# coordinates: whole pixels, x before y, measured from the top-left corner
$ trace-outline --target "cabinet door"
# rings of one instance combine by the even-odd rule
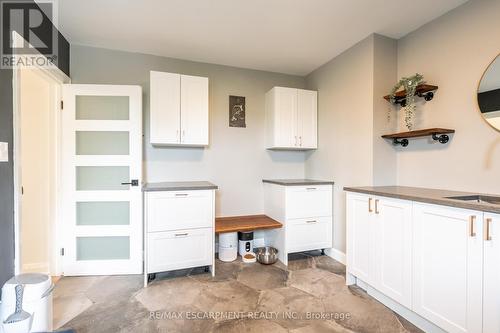
[[[484,220],[484,241],[483,290],[483,332],[487,333],[494,332],[500,332],[500,245],[500,215],[486,213]]]
[[[312,218],[308,218],[292,220],[287,220],[286,225],[286,235],[287,249],[289,253],[296,252],[330,248],[332,247],[332,217],[314,217]]]
[[[375,198],[374,207],[375,220],[374,222],[376,238],[375,247],[376,264],[375,265],[376,278],[374,287],[394,300],[411,309],[411,265],[412,259],[411,255],[412,245],[412,202],[408,201],[386,198]]]
[[[319,185],[317,186],[292,186],[286,188],[286,215],[287,219],[305,218],[309,217],[324,216],[333,216],[332,207],[332,185]]]
[[[346,213],[347,223],[347,269],[349,273],[357,277],[367,283],[373,285],[374,275],[373,261],[374,257],[374,233],[372,213],[373,212],[372,205],[373,199],[366,195],[347,193],[347,209]]]
[[[180,75],[178,74],[150,71],[150,141],[152,144],[167,145],[180,143]]]
[[[291,88],[277,87],[275,88],[274,103],[274,134],[275,142],[273,146],[283,148],[298,148],[297,123],[297,89]]]
[[[208,265],[212,264],[213,247],[212,243],[213,233],[213,228],[182,230],[170,232],[157,232],[148,234],[148,249],[147,272],[152,273],[180,269]]]
[[[317,148],[317,92],[314,91],[298,89],[298,98],[297,127],[298,143],[301,148],[306,148],[313,149]]]
[[[449,332],[467,332],[476,333],[482,331],[482,265],[483,249],[482,228],[482,212],[473,211],[447,207],[414,203],[413,210],[414,217],[413,224],[414,245],[413,256],[413,310],[422,316]]]
[[[204,77],[191,76],[181,75],[181,143],[188,145],[199,145],[201,146],[208,145],[209,139],[209,97],[208,78]]]
[[[212,191],[207,190],[203,191],[184,191],[148,192],[146,195],[147,221],[147,232],[165,231],[194,228],[209,227],[213,226],[213,204]]]

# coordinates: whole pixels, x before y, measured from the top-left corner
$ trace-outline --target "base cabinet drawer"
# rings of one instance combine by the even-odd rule
[[[287,219],[292,219],[305,218],[313,216],[322,216],[324,217],[332,215],[332,186],[328,185],[322,185],[318,186],[300,186],[287,188],[286,205],[286,214]]]
[[[213,222],[213,202],[212,191],[176,191],[174,192],[151,192],[147,194],[148,196],[146,202],[147,208],[148,232],[153,232],[197,228],[211,227]]]
[[[151,273],[201,266],[208,265],[212,265],[213,245],[212,247],[213,228],[203,228],[199,229],[181,230],[165,232],[156,232],[148,234],[148,251],[147,272]]]
[[[330,217],[318,217],[314,218],[308,218],[292,220],[288,220],[286,228],[287,228],[286,240],[288,252],[295,252],[312,250],[316,249],[331,248],[332,218]]]

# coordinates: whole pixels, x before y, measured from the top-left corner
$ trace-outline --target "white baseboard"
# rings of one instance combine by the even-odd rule
[[[22,273],[38,273],[49,274],[49,264],[47,263],[28,263],[22,265]]]
[[[416,313],[391,299],[369,285],[360,279],[356,279],[356,283],[359,287],[363,289],[371,296],[392,310],[397,313],[410,322],[425,332],[432,333],[447,333],[444,330],[422,317]]]
[[[326,254],[337,261],[345,265],[346,265],[346,254],[343,252],[334,248],[331,248],[331,249],[324,250]]]

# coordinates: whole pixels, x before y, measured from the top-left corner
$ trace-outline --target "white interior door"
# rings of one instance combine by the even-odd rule
[[[63,133],[62,140],[63,168],[62,188],[63,192],[64,262],[63,272],[65,276],[84,275],[142,274],[142,197],[141,190],[142,166],[142,94],[140,86],[94,85],[70,85],[63,86]]]

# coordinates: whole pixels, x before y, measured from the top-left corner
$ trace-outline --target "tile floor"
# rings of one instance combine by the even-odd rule
[[[54,293],[54,324],[56,328],[73,328],[78,332],[264,332],[385,332],[422,332],[411,324],[369,296],[358,287],[345,287],[345,267],[331,258],[314,252],[291,255],[288,269],[278,265],[245,264],[240,262],[226,263],[216,261],[216,278],[200,269],[192,269],[161,274],[146,288],[142,287],[142,276],[65,277],[58,281]]]

